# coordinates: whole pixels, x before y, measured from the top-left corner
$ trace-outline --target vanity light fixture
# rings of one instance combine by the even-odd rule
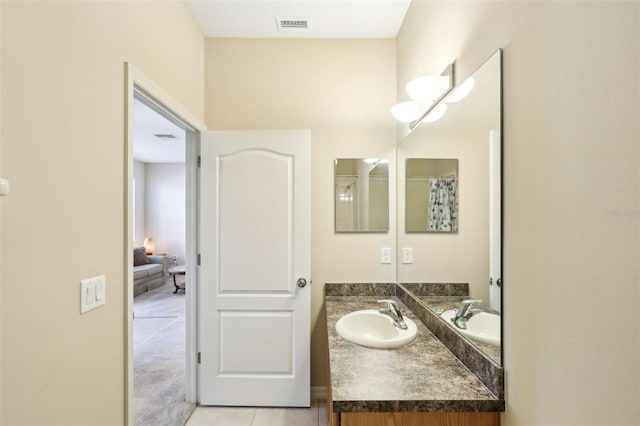
[[[440,119],[444,116],[446,112],[448,107],[446,103],[441,103],[434,108],[429,111],[426,116],[422,119],[421,123],[429,123],[434,122]]]
[[[449,64],[440,75],[430,76],[422,76],[414,79],[407,83],[405,87],[407,94],[411,97],[412,101],[401,102],[392,107],[391,112],[394,117],[398,122],[408,123],[411,130],[425,119],[431,111],[443,97],[450,92],[453,86],[453,64]],[[437,119],[441,118],[446,110],[445,106],[445,111],[441,111],[440,115]]]
[[[448,82],[448,77],[438,76],[421,76],[410,81],[405,87],[407,94],[411,97],[412,101],[408,101],[397,104],[392,109],[392,113],[396,120],[409,123],[417,120],[442,94],[446,89]]]
[[[405,123],[409,123],[417,120],[430,105],[413,101],[407,101],[394,105],[390,111],[396,120]]]
[[[444,102],[449,103],[454,103],[459,101],[463,99],[470,93],[473,88],[476,80],[472,77],[468,77],[463,83],[450,93],[444,101]]]
[[[412,80],[406,84],[405,89],[407,93],[414,101],[422,103],[432,104],[441,97],[446,90],[449,84],[449,80],[448,76],[422,76]]]

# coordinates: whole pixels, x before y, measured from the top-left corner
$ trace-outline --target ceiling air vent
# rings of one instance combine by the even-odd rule
[[[154,136],[160,139],[166,140],[170,140],[177,139],[175,135],[171,134],[154,134]]]
[[[310,18],[276,18],[278,30],[311,30],[311,22]]]

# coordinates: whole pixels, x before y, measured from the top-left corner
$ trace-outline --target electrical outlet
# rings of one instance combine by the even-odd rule
[[[391,248],[386,247],[382,247],[384,248],[381,248],[380,257],[380,263],[383,264],[390,264],[391,262]]]

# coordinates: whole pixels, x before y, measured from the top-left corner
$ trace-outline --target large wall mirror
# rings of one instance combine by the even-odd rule
[[[344,232],[388,232],[389,228],[389,160],[374,158],[335,159],[334,170],[335,195],[334,199],[335,225],[335,231],[339,233]]]
[[[447,109],[445,115],[437,121],[420,123],[398,146],[397,154],[398,188],[398,283],[455,283],[468,284],[468,296],[459,295],[436,298],[418,295],[435,313],[457,307],[461,300],[468,297],[482,300],[481,309],[500,315],[501,309],[501,125],[501,51],[497,51],[472,76],[460,84],[443,100]],[[429,232],[428,200],[439,179],[447,192],[454,192],[456,198],[448,201],[454,208],[455,224],[442,228],[447,232]],[[471,339],[470,341],[501,365],[501,341],[490,344]],[[411,263],[403,263],[402,252],[410,248],[414,256]],[[461,96],[464,89],[470,89],[466,96]]]

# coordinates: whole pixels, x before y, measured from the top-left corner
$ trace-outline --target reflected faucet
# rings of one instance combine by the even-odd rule
[[[481,303],[483,300],[473,299],[466,299],[461,302],[459,306],[455,311],[455,316],[451,320],[455,326],[461,329],[466,329],[466,322],[474,315],[482,311],[479,309],[470,309],[474,303]]]
[[[384,299],[382,300],[378,300],[378,303],[383,303],[387,305],[383,308],[379,308],[379,313],[390,316],[393,320],[394,326],[404,330],[408,328],[407,327],[400,309],[397,303],[394,300]]]

